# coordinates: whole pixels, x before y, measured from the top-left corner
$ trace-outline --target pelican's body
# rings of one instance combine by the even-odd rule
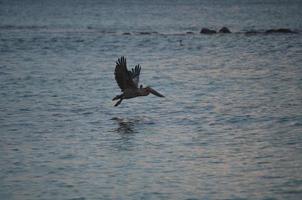
[[[133,71],[128,71],[126,63],[126,59],[122,56],[116,63],[115,73],[115,77],[116,81],[120,88],[123,93],[113,98],[113,100],[120,100],[114,105],[117,106],[121,103],[123,99],[128,99],[137,97],[142,96],[146,96],[150,94],[151,93],[159,97],[165,97],[150,87],[145,87],[144,89],[142,85],[141,84],[139,88],[138,85],[139,81],[139,77],[141,69],[140,65],[136,65],[134,69],[131,70]]]

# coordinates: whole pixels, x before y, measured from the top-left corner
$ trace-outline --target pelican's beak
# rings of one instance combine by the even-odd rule
[[[152,92],[152,94],[157,96],[160,97],[165,97],[163,95],[151,88],[149,88],[151,94]]]

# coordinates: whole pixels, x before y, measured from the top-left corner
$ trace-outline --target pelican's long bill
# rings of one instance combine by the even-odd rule
[[[150,94],[151,92],[152,94],[157,96],[160,97],[164,97],[164,96],[155,90],[153,88],[149,87]]]

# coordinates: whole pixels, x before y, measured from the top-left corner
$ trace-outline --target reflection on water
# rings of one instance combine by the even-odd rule
[[[136,132],[135,129],[135,123],[136,125],[139,121],[140,120],[132,119],[127,119],[115,117],[111,119],[115,121],[116,121],[118,125],[118,126],[115,130],[115,132],[123,134],[131,134]]]
[[[140,121],[136,119],[124,118],[113,117],[111,120],[115,121],[117,125],[116,124],[117,127],[113,129],[113,134],[114,134],[118,133],[116,137],[117,137],[115,141],[115,142],[112,143],[112,147],[119,152],[127,151],[131,151],[135,145],[134,141],[133,143],[134,137],[134,133],[137,133],[136,126],[139,122]]]

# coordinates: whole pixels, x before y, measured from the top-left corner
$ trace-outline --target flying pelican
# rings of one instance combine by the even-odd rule
[[[114,106],[118,106],[122,101],[124,99],[128,99],[137,97],[142,96],[146,96],[150,94],[151,93],[159,97],[165,97],[150,87],[145,87],[144,89],[142,85],[141,84],[139,88],[138,86],[139,82],[139,77],[141,69],[140,65],[136,65],[135,68],[130,71],[128,71],[125,57],[122,57],[117,60],[115,70],[115,79],[122,92],[122,94],[118,95],[111,100],[114,100],[112,101],[120,99],[119,100]]]

